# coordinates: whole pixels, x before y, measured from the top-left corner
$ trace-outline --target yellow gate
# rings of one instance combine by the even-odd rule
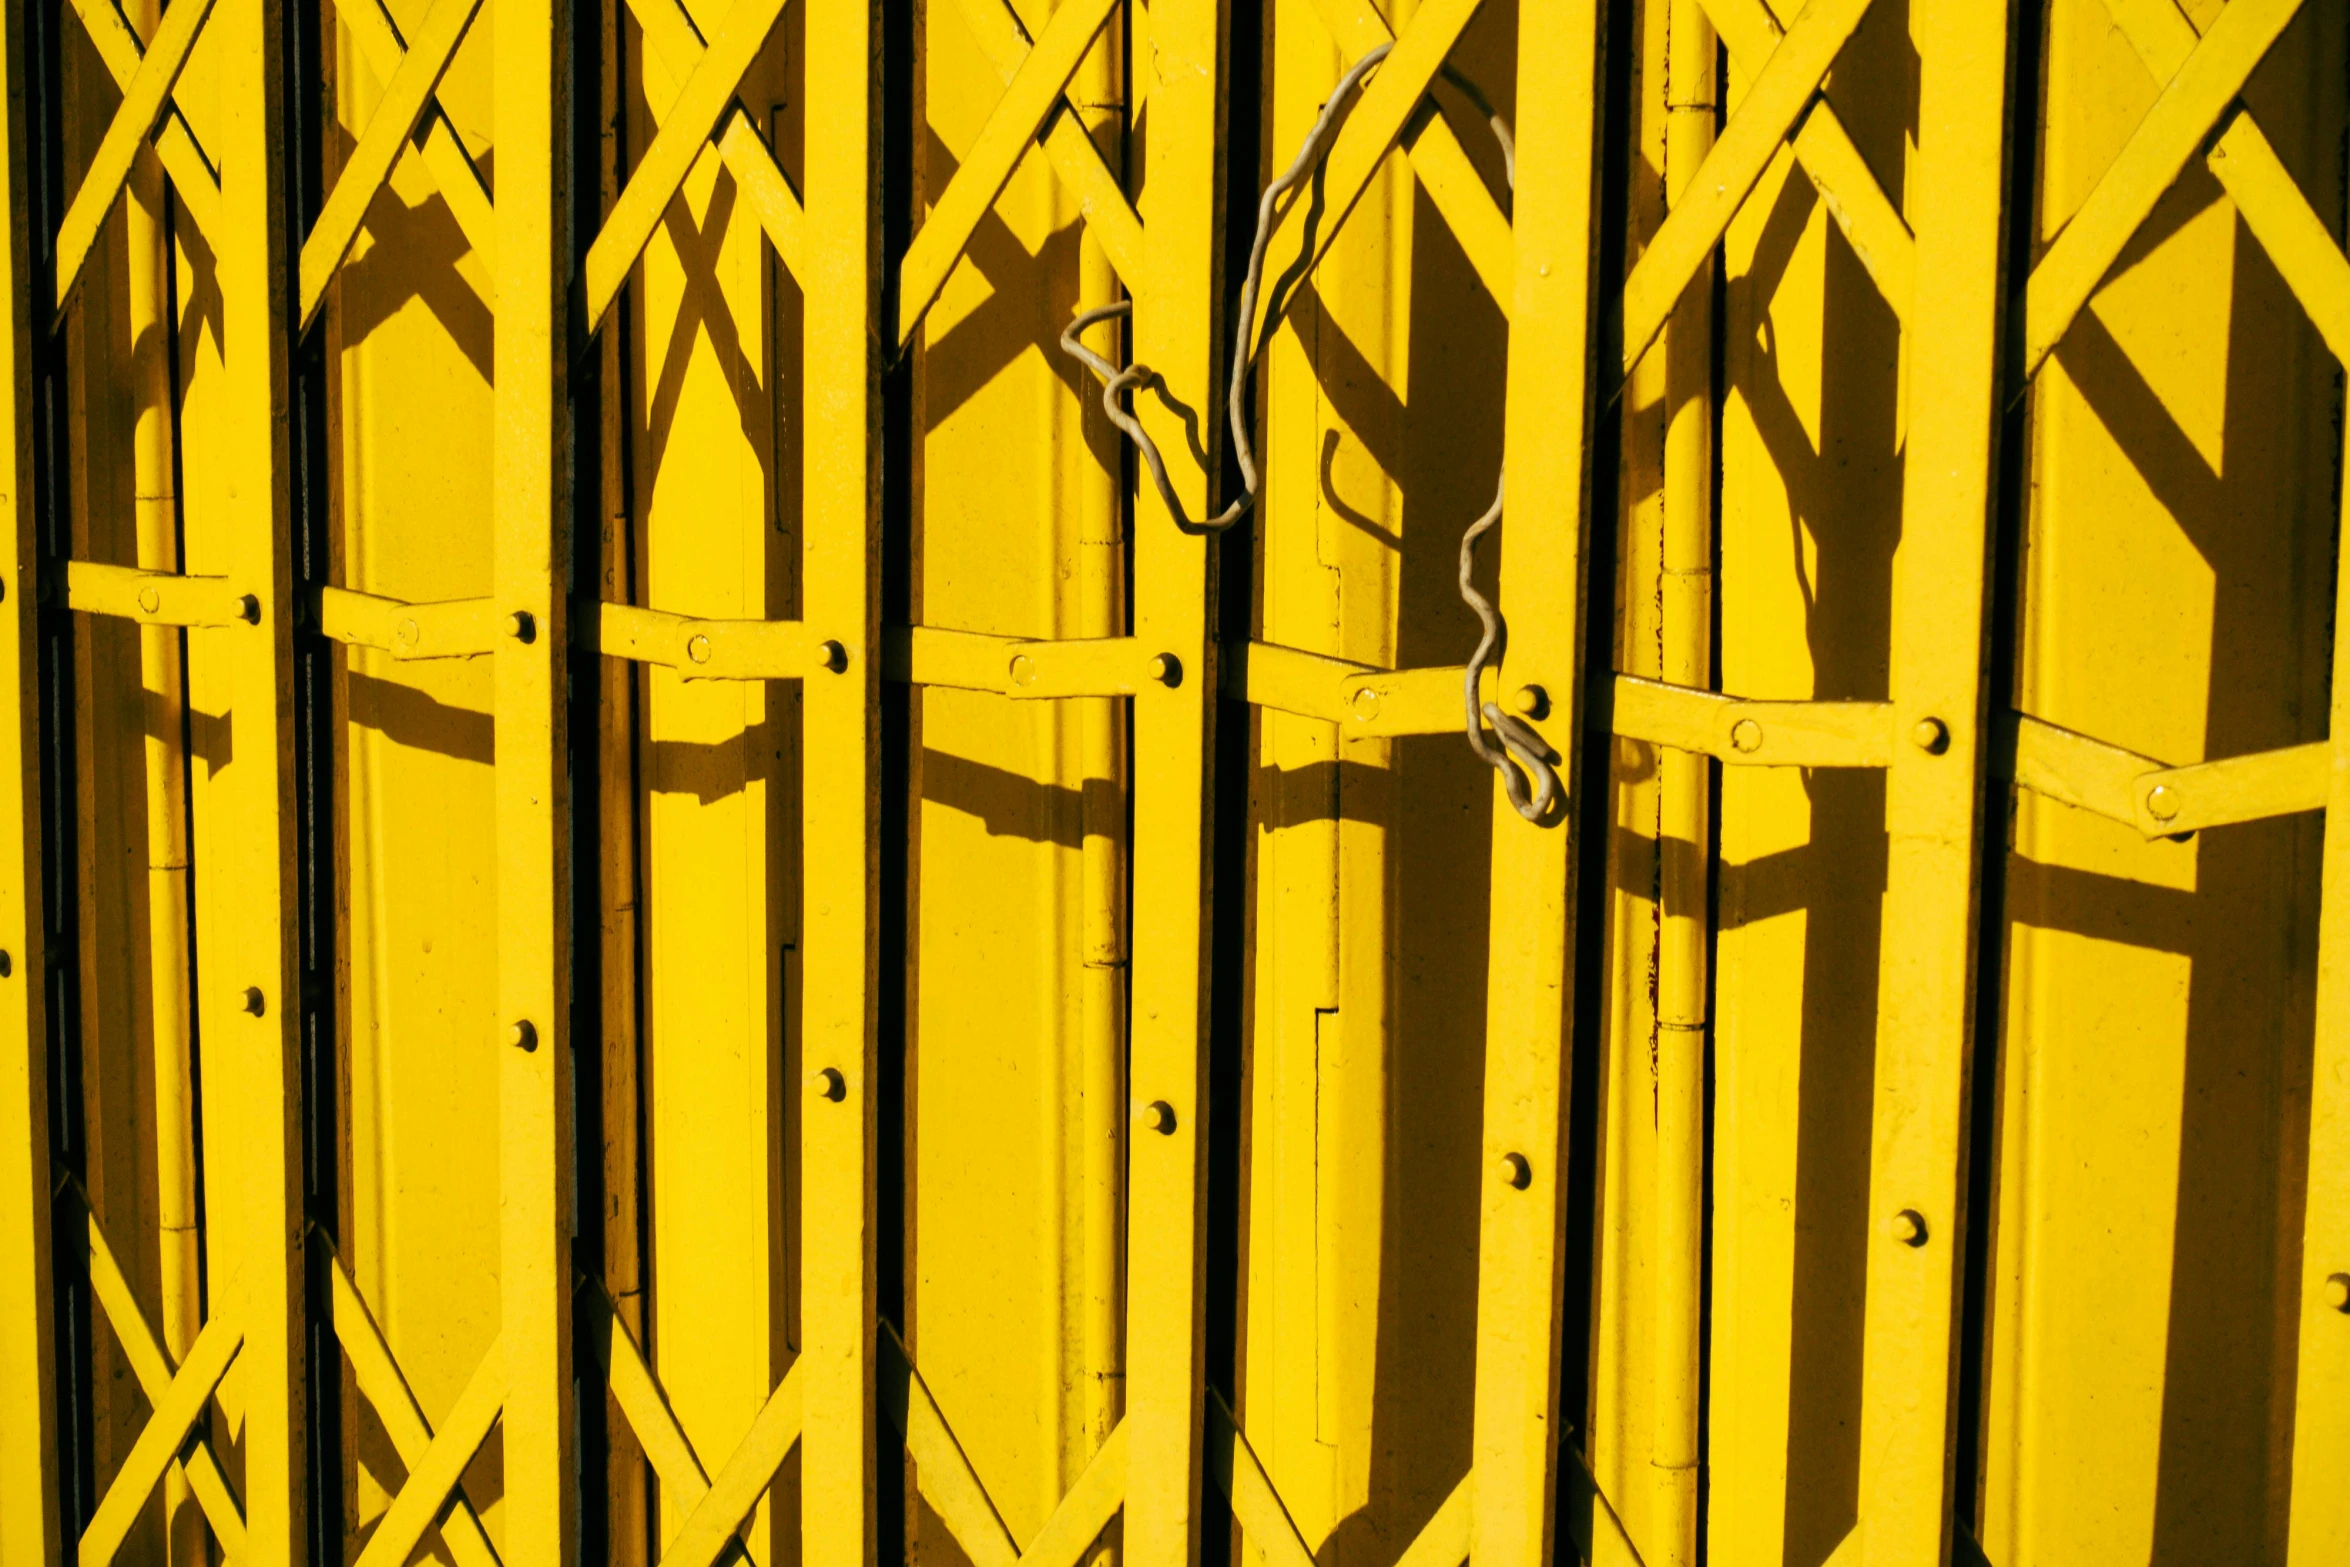
[[[2350,333],[2350,11],[2323,0],[302,0],[8,0],[0,555],[0,997],[0,1563],[774,1563],[1034,1567],[2336,1563],[2350,1559],[2350,833],[2349,577],[2339,570]]]

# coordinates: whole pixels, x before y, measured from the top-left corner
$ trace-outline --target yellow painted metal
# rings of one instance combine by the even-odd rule
[[[1529,823],[1509,808],[1497,782],[1493,797],[1472,1473],[1471,1559],[1495,1567],[1536,1567],[1552,1557],[1561,1420],[1560,1384],[1569,1020],[1573,833]],[[1591,360],[1598,79],[1598,8],[1582,0],[1536,0],[1520,5],[1517,45],[1517,145],[1513,231],[1516,239],[1503,456],[1511,499],[1498,602],[1513,621],[1506,680],[1550,691],[1549,732],[1564,739],[1568,802],[1582,799],[1572,739],[1581,720],[1586,473],[1595,405]]]
[[[879,818],[881,371],[883,356],[878,63],[880,7],[876,0],[805,0],[807,110],[805,284],[808,299],[802,350],[804,390],[802,614],[845,651],[841,666],[803,681],[805,753],[824,761],[807,772],[803,818],[803,949],[801,1181],[801,1399],[803,1404],[801,1550],[808,1567],[862,1567],[876,1556],[876,1232],[879,1057],[876,853]],[[828,1094],[813,1086],[829,1070],[842,1087]]]
[[[219,454],[225,482],[219,553],[226,573],[256,599],[249,624],[212,632],[235,750],[211,778],[215,864],[235,867],[220,940],[204,954],[200,974],[209,988],[244,1004],[208,1013],[209,1083],[236,1105],[233,1154],[211,1137],[213,1189],[230,1197],[231,1223],[215,1226],[207,1335],[235,1323],[249,1563],[300,1561],[307,1553],[307,1333],[303,1259],[300,963],[293,912],[298,894],[292,723],[286,710],[295,622],[289,397],[289,278],[295,252],[280,156],[288,131],[281,12],[273,0],[219,10],[220,150],[224,177],[218,279],[224,372]],[[191,1379],[205,1345],[201,1334],[180,1376]]]
[[[563,1563],[574,1560],[578,1514],[571,1318],[573,1213],[571,939],[571,782],[567,757],[570,486],[566,413],[571,254],[562,203],[569,187],[566,10],[562,6],[503,3],[494,12],[497,257],[492,383],[491,593],[507,616],[506,635],[492,661],[497,911],[496,1015],[473,1022],[471,1033],[499,1055],[499,1333],[456,1406],[470,1412],[502,1399],[504,1504],[500,1544],[506,1560]],[[420,1467],[401,1497],[422,1494],[425,1519],[435,1516],[463,1461]]]
[[[578,8],[336,0],[309,80],[275,0],[93,4],[8,18],[10,206],[59,225],[11,242],[10,468],[0,479],[0,801],[26,829],[0,857],[0,1396],[0,1560],[294,1560],[315,1500],[349,1560],[1185,1565],[1223,1542],[1261,1564],[1823,1563],[2130,1558],[2318,1562],[2341,1555],[2345,1086],[2327,832],[2348,741],[2328,660],[2341,475],[2340,14],[2286,0],[1960,0],[1092,3],[638,0]],[[1252,344],[1260,505],[1230,543],[1181,527],[1055,341],[1073,312],[1131,299],[1132,398],[1191,516],[1223,497],[1226,262],[1342,71],[1385,45],[1316,177],[1278,212]],[[1501,583],[1507,649],[1476,691],[1544,736],[1570,788],[1548,822],[1526,823],[1465,750],[1456,548],[1501,465],[1511,502],[1473,573]],[[297,754],[294,660],[327,671],[329,733]],[[297,169],[288,124],[307,93],[328,110],[319,170]],[[298,928],[331,951],[303,1033]],[[23,63],[51,20],[64,26],[54,81]],[[41,747],[71,786],[41,811]]]
[[[31,224],[12,220],[0,257],[8,314],[0,354],[0,576],[0,735],[0,951],[10,954],[13,978],[0,980],[0,1405],[14,1414],[0,1425],[0,1560],[46,1563],[61,1555],[51,1220],[50,1060],[44,974],[44,877],[40,783],[37,420]],[[0,127],[0,175],[11,215],[29,211],[36,155],[23,112],[33,38],[22,7],[0,14],[0,80],[6,84],[9,109]]]

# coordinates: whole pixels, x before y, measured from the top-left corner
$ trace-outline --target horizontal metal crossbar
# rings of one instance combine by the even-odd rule
[[[223,577],[193,576],[75,560],[65,563],[66,604],[70,609],[152,625],[200,627],[251,623],[259,617],[259,601]]]

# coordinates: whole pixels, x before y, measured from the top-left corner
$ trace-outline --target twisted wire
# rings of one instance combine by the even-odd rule
[[[1290,164],[1266,186],[1260,198],[1249,264],[1241,290],[1226,399],[1227,418],[1242,479],[1242,493],[1215,516],[1197,521],[1187,518],[1155,441],[1123,403],[1126,395],[1156,378],[1149,366],[1137,360],[1122,369],[1084,344],[1081,334],[1102,322],[1131,316],[1132,301],[1119,301],[1077,314],[1059,337],[1060,347],[1102,382],[1101,405],[1108,420],[1135,445],[1170,516],[1184,532],[1220,532],[1236,524],[1254,508],[1261,483],[1251,439],[1248,398],[1257,351],[1248,341],[1263,283],[1263,271],[1281,197],[1307,178],[1319,164],[1334,131],[1370,73],[1391,53],[1392,41],[1364,53],[1338,81]],[[1497,607],[1473,585],[1477,544],[1502,519],[1502,487],[1499,479],[1493,505],[1464,531],[1459,558],[1459,596],[1481,621],[1482,636],[1464,674],[1465,730],[1472,751],[1501,774],[1506,795],[1522,817],[1539,823],[1549,817],[1562,791],[1542,737],[1528,725],[1477,697],[1482,676],[1506,646],[1506,624]],[[1508,184],[1514,191],[1515,155],[1512,128],[1470,80],[1446,65],[1441,72],[1484,115],[1499,147]]]

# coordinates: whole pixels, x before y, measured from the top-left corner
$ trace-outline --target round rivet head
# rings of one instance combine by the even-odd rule
[[[255,1017],[263,1016],[266,1010],[265,996],[259,987],[245,987],[242,996],[242,1010]]]
[[[156,588],[151,586],[140,589],[137,598],[140,609],[147,614],[157,613],[160,608],[160,595]]]
[[[1918,720],[1911,730],[1912,741],[1920,749],[1930,754],[1940,755],[1947,749],[1949,741],[1948,728],[1939,718],[1927,717]]]
[[[1374,719],[1380,711],[1381,697],[1378,691],[1369,687],[1360,687],[1354,692],[1350,705],[1354,718],[1359,721],[1368,721]]]
[[[841,642],[834,640],[827,640],[816,646],[814,663],[821,670],[837,673],[847,668],[848,658],[847,651]]]
[[[505,631],[510,638],[525,643],[532,642],[536,630],[534,617],[528,611],[517,611],[510,614],[505,620]]]
[[[839,1102],[845,1098],[847,1085],[843,1073],[835,1067],[825,1067],[811,1074],[810,1083],[820,1098],[832,1102]]]
[[[1514,1190],[1525,1190],[1531,1183],[1531,1168],[1529,1160],[1521,1153],[1512,1151],[1503,1153],[1496,1162],[1496,1172],[1504,1185]]]
[[[2178,791],[2168,784],[2157,784],[2147,793],[2146,806],[2149,814],[2157,820],[2166,822],[2174,819],[2179,812],[2182,803]]]
[[[1172,654],[1163,652],[1152,656],[1147,667],[1149,677],[1156,682],[1171,687],[1180,685],[1182,673],[1180,661]]]
[[[6,979],[12,975],[13,967],[13,962],[11,954],[4,950],[0,950],[0,979]]]
[[[1024,688],[1034,685],[1038,677],[1034,660],[1025,654],[1015,656],[1009,663],[1009,677],[1014,686]]]
[[[1547,693],[1542,686],[1530,684],[1519,688],[1512,694],[1511,705],[1516,712],[1526,717],[1539,718],[1546,714],[1549,704]]]
[[[1177,1123],[1176,1113],[1168,1101],[1154,1100],[1145,1107],[1141,1116],[1143,1124],[1152,1131],[1163,1135],[1172,1133]]]
[[[1914,1248],[1924,1245],[1928,1237],[1928,1229],[1923,1216],[1913,1209],[1904,1208],[1892,1216],[1888,1227],[1891,1237],[1900,1244]]]
[[[239,618],[249,624],[257,624],[260,618],[260,603],[256,596],[248,593],[238,596],[237,607]]]
[[[2350,1314],[2350,1273],[2338,1272],[2329,1276],[2322,1285],[2323,1299],[2329,1308],[2339,1313]]]
[[[396,640],[404,647],[413,648],[420,641],[420,627],[414,619],[408,618],[400,621],[395,631]]]
[[[697,634],[688,641],[686,649],[690,661],[696,664],[707,664],[711,657],[711,647],[708,637],[702,634]]]
[[[1742,718],[1731,729],[1731,741],[1734,748],[1743,754],[1751,754],[1762,747],[1764,736],[1760,724],[1751,718]]]

